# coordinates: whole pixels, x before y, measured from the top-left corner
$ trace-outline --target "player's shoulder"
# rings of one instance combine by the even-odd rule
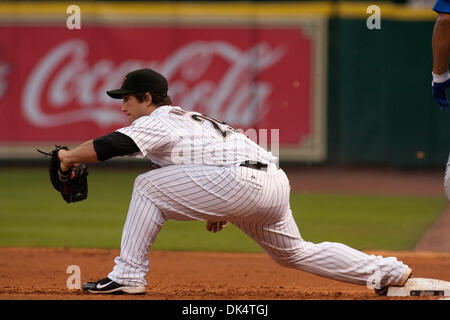
[[[175,106],[171,105],[169,106],[163,106],[159,107],[151,113],[149,117],[155,119],[157,119],[163,122],[167,121],[184,119],[184,117],[181,117],[189,113],[192,113],[193,111],[183,109],[179,106]]]
[[[165,117],[166,119],[172,110],[176,110],[177,107],[171,106],[161,106],[154,110],[150,115],[142,116],[133,121],[133,122],[130,126],[134,127],[137,126],[141,126],[153,123],[163,121]]]
[[[180,107],[180,106],[167,105],[165,106],[161,106],[159,107],[150,114],[150,117],[159,118],[161,118],[171,116],[171,114],[176,114],[183,113],[187,112]]]

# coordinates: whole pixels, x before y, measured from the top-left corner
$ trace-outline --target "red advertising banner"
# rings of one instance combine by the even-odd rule
[[[150,67],[165,75],[169,83],[169,93],[174,103],[185,109],[198,111],[227,122],[241,129],[279,129],[280,146],[298,146],[314,131],[313,111],[314,107],[313,54],[313,39],[297,27],[281,26],[251,27],[244,25],[221,26],[213,25],[190,26],[162,25],[133,26],[91,25],[80,30],[70,30],[63,26],[0,25],[0,143],[83,141],[97,137],[127,125],[126,117],[120,110],[121,100],[110,99],[106,94],[106,90],[118,88],[124,75],[134,69]]]

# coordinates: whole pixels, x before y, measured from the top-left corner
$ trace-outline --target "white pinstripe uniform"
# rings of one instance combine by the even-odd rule
[[[407,269],[406,265],[392,257],[387,258],[366,254],[339,243],[326,242],[315,244],[303,240],[291,212],[289,202],[290,188],[288,178],[282,170],[277,168],[278,159],[241,133],[226,124],[193,112],[183,111],[180,107],[162,106],[149,115],[137,119],[130,126],[117,130],[132,138],[142,152],[133,156],[146,157],[162,167],[138,176],[135,181],[132,197],[122,236],[120,256],[115,258],[115,265],[108,277],[118,283],[130,286],[146,285],[145,277],[149,269],[148,251],[166,220],[197,220],[210,221],[227,220],[239,228],[260,245],[269,256],[281,265],[306,271],[337,280],[364,285],[378,276],[380,285],[392,284],[399,280]],[[269,165],[265,171],[238,165],[246,160],[256,161]]]

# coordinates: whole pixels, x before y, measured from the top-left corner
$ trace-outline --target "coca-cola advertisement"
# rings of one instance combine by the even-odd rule
[[[35,143],[80,142],[100,136],[127,125],[127,117],[120,111],[121,100],[112,99],[106,94],[107,90],[119,88],[124,75],[132,70],[149,67],[163,74],[169,81],[169,93],[174,104],[188,110],[194,110],[225,121],[240,129],[268,130],[269,140],[271,130],[277,130],[280,148],[294,149],[311,148],[311,137],[317,134],[318,126],[323,126],[317,120],[317,82],[315,78],[315,39],[297,26],[293,27],[204,26],[100,26],[85,26],[78,30],[69,30],[64,26],[41,26],[15,25],[0,27],[0,144],[22,143]]]

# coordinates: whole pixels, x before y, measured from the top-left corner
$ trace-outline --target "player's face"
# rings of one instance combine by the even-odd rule
[[[127,116],[130,123],[130,124],[137,119],[143,116],[150,114],[149,105],[149,101],[139,102],[134,96],[130,95],[123,95],[122,100],[123,98],[123,103],[121,109]]]

